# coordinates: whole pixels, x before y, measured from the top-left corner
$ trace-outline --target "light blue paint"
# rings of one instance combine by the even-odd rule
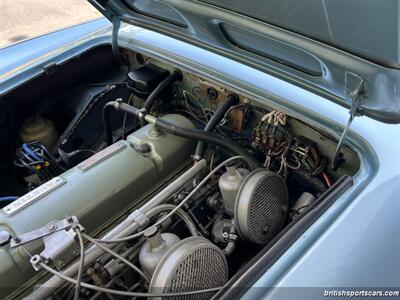
[[[389,125],[364,117],[357,117],[353,123],[346,144],[359,153],[361,160],[361,169],[354,178],[355,184],[323,214],[301,237],[255,284],[255,288],[244,295],[243,299],[253,299],[263,297],[276,297],[281,290],[268,287],[314,286],[318,287],[351,286],[398,286],[400,282],[400,237],[398,233],[400,226],[400,219],[397,215],[400,210],[400,125]],[[348,112],[345,108],[301,88],[221,56],[148,30],[130,26],[122,28],[119,41],[121,45],[150,55],[240,91],[245,91],[250,96],[260,99],[275,108],[284,109],[294,116],[301,116],[302,120],[335,136],[339,136],[349,116]],[[109,43],[111,30],[106,28],[84,37],[77,35],[78,40],[73,44],[65,44],[61,47],[54,46],[47,55],[45,50],[36,54],[34,62],[29,62],[31,55],[21,50],[20,55],[6,67],[0,67],[0,94],[14,88],[23,82],[39,74],[42,66],[51,61],[62,62],[97,45]],[[15,47],[23,47],[22,43],[2,50],[10,51]],[[16,71],[11,70],[11,65],[16,68],[20,63],[21,67]]]

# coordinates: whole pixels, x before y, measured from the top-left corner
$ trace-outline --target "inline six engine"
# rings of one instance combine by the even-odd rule
[[[120,70],[113,84],[87,87],[90,97],[83,90],[64,93],[56,101],[40,105],[39,113],[19,122],[19,127],[12,134],[16,135],[10,172],[15,177],[5,189],[21,195],[14,197],[3,197],[0,215],[0,281],[4,287],[2,296],[13,298],[27,297],[31,299],[94,299],[108,296],[167,299],[209,299],[226,284],[238,271],[246,268],[256,254],[268,245],[290,224],[301,219],[342,176],[355,174],[359,166],[356,154],[346,147],[342,148],[339,161],[333,165],[332,159],[336,146],[336,141],[282,111],[277,111],[258,101],[239,94],[150,58],[131,53],[132,59],[131,71],[126,74]],[[72,115],[65,121],[56,118],[62,115],[59,107],[68,108]]]

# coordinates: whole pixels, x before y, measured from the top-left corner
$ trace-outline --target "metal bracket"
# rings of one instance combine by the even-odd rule
[[[61,270],[66,264],[74,259],[78,252],[77,249],[77,245],[75,237],[77,233],[74,229],[70,228],[71,229],[58,231],[51,234],[43,237],[44,246],[44,250],[38,255],[32,257],[40,257],[41,261],[42,262],[47,264],[50,260],[54,264],[57,269]],[[39,270],[38,269],[33,260],[31,263],[35,270]]]
[[[30,261],[33,267],[36,271],[40,269],[40,263],[44,263],[46,264],[50,261],[54,264],[56,268],[60,270],[69,262],[73,260],[77,253],[77,244],[75,239],[77,234],[76,229],[84,232],[84,228],[79,224],[77,217],[73,216],[62,220],[54,221],[45,226],[30,232],[22,234],[13,238],[10,243],[10,248],[18,247],[39,239],[43,239],[44,249],[39,255],[33,255]]]
[[[129,218],[133,220],[138,224],[139,228],[145,228],[148,224],[150,220],[149,219],[140,209],[138,209],[136,210],[130,214]]]
[[[123,65],[128,65],[128,61],[127,58],[123,57],[120,51],[118,44],[118,35],[121,23],[120,19],[118,17],[114,17],[112,20],[113,27],[112,34],[112,41],[111,46],[112,44],[112,50],[115,56],[119,62]]]
[[[351,106],[349,112],[350,116],[337,145],[333,161],[333,170],[337,169],[337,168],[340,163],[340,151],[349,129],[355,117],[360,115],[361,105],[366,96],[365,93],[364,83],[365,83],[364,79],[358,75],[350,72],[345,72],[345,96],[347,102],[351,102]]]
[[[10,247],[13,248],[23,245],[38,239],[43,238],[56,232],[63,230],[67,230],[75,226],[79,226],[79,222],[77,217],[73,216],[62,220],[55,221],[45,226],[32,231],[27,233],[24,233],[18,236],[13,237],[13,238],[10,242]]]

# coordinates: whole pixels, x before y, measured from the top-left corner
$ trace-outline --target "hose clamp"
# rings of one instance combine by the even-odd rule
[[[148,111],[144,108],[141,108],[139,111],[139,116],[138,114],[139,119],[143,121],[145,116],[146,116],[147,112]]]

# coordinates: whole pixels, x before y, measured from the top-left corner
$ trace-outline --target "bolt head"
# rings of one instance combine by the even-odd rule
[[[54,224],[50,224],[47,228],[49,229],[47,230],[53,231],[57,229],[57,226]]]

